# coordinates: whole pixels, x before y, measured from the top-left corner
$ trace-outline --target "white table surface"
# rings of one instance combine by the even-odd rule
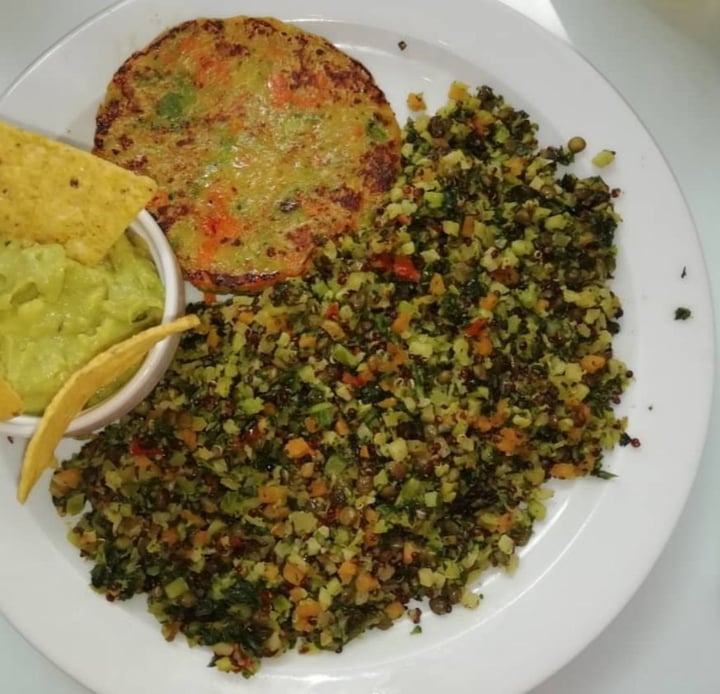
[[[563,37],[609,79],[633,107],[664,152],[689,203],[701,237],[712,282],[715,307],[720,305],[720,0],[504,0],[509,4]],[[588,648],[549,680],[533,690],[532,694],[715,694],[720,693],[720,430],[715,406],[710,433],[696,483],[680,521],[665,550],[649,577],[619,616]],[[41,52],[87,18],[112,3],[108,0],[0,0],[0,93]],[[87,694],[91,693],[37,653],[0,615],[0,694]],[[52,590],[52,577],[48,575],[48,590]]]

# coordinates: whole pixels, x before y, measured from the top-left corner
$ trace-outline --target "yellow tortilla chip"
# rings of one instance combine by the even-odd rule
[[[155,344],[169,335],[191,329],[199,325],[200,321],[196,315],[187,315],[168,323],[155,326],[137,334],[99,354],[72,375],[54,397],[46,409],[36,431],[28,444],[23,461],[17,496],[20,502],[24,503],[33,487],[45,470],[53,466],[55,449],[71,421],[93,395],[101,388],[111,383],[149,351]]]
[[[24,409],[24,404],[22,398],[8,382],[0,377],[0,420],[10,419],[21,414]]]
[[[153,197],[157,186],[152,179],[138,175],[75,147],[12,126],[0,120],[0,237],[42,243],[58,243],[64,246],[68,256],[86,265],[92,265],[100,261],[137,215]]]

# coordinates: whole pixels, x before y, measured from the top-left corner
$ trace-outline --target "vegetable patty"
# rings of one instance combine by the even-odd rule
[[[148,208],[167,234],[187,279],[201,289],[218,292],[253,291],[280,279],[301,274],[314,248],[330,237],[355,232],[374,215],[399,172],[400,129],[385,96],[364,67],[324,39],[269,17],[190,20],[169,30],[124,63],[115,74],[97,116],[94,154],[157,180],[160,190]]]
[[[599,177],[584,179],[557,170],[574,156],[568,147],[538,147],[533,123],[485,86],[473,94],[455,83],[447,107],[409,123],[404,132],[403,169],[376,228],[326,244],[310,274],[225,303],[192,307],[202,316],[203,330],[185,336],[165,380],[136,410],[95,437],[54,474],[51,491],[59,513],[81,514],[70,537],[93,564],[92,585],[113,601],[144,593],[168,640],[182,632],[191,643],[211,646],[217,668],[252,675],[262,659],[293,648],[340,650],[366,629],[387,627],[407,612],[415,622],[421,614],[409,601],[422,598],[437,615],[480,602],[475,579],[491,565],[513,569],[536,521],[545,517],[546,480],[591,474],[606,478],[602,455],[624,435],[625,423],[612,412],[632,374],[612,354],[612,335],[619,330],[620,301],[606,284],[615,267],[614,231],[618,222],[609,188]]]

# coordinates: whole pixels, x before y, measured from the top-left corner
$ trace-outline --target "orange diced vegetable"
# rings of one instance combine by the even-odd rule
[[[581,358],[580,364],[583,370],[590,374],[592,374],[602,369],[606,365],[607,361],[605,357],[601,355],[587,355]]]
[[[315,479],[311,482],[310,489],[310,496],[315,498],[316,497],[321,497],[327,495],[328,491],[329,491],[326,482],[322,479]]]
[[[550,475],[555,478],[564,479],[572,479],[578,477],[580,474],[576,466],[571,463],[556,463],[550,467]]]
[[[311,349],[315,347],[317,343],[317,338],[315,335],[304,333],[299,337],[298,342],[298,347],[305,349]]]
[[[285,487],[279,486],[273,486],[263,485],[258,490],[258,497],[262,504],[272,504],[280,502],[284,500],[287,490]]]
[[[209,538],[209,532],[206,530],[198,530],[193,533],[191,542],[194,547],[199,547],[208,544]]]
[[[501,515],[497,518],[496,530],[500,533],[507,533],[512,527],[512,514],[508,512]]]
[[[509,427],[502,427],[494,440],[496,448],[502,452],[508,455],[515,453],[518,448],[525,442],[525,436],[517,430]]]
[[[376,589],[379,587],[379,581],[370,573],[366,571],[360,571],[355,580],[355,585],[358,592],[366,593]]]
[[[405,611],[405,608],[402,603],[398,601],[395,601],[385,606],[384,610],[388,617],[393,620],[397,619],[403,615]]]
[[[298,459],[310,455],[312,450],[306,440],[302,438],[293,438],[286,443],[284,449],[286,454],[292,459]]]
[[[492,341],[486,333],[482,333],[475,342],[473,347],[475,354],[484,357],[490,356],[493,352],[494,348]]]
[[[169,545],[172,545],[178,542],[179,536],[177,532],[174,528],[169,528],[164,530],[161,534],[161,540]]]
[[[339,418],[335,424],[335,432],[341,436],[346,436],[350,433],[350,429],[347,421],[343,418]]]
[[[409,312],[400,312],[395,319],[392,324],[392,329],[394,333],[400,334],[404,332],[408,329],[412,316]]]
[[[314,618],[318,616],[322,611],[322,607],[318,601],[310,598],[300,600],[297,605],[293,613],[293,626],[299,631],[303,631],[308,632],[313,630],[314,626]]]
[[[403,543],[402,558],[404,564],[411,564],[415,559],[417,554],[417,550],[412,542],[407,541]]]
[[[429,290],[431,295],[436,296],[440,296],[445,293],[446,289],[444,281],[442,275],[436,272],[432,277],[429,284]]]
[[[286,563],[283,568],[283,576],[285,580],[294,585],[299,586],[305,578],[306,572],[303,568],[295,564]]]
[[[422,93],[410,93],[407,98],[407,104],[408,108],[412,111],[420,111],[426,109],[426,104],[423,97]]]
[[[197,432],[191,429],[187,428],[178,431],[176,435],[179,440],[183,441],[188,449],[192,451],[197,448]]]
[[[345,560],[339,567],[338,570],[338,575],[343,583],[347,583],[352,577],[356,575],[357,571],[357,566],[354,562]]]
[[[498,303],[499,298],[497,294],[491,292],[485,296],[480,299],[479,303],[479,307],[484,310],[493,311]]]
[[[81,472],[76,468],[65,468],[54,473],[52,480],[52,490],[54,496],[65,496],[71,490],[77,488],[81,480]]]
[[[276,579],[279,575],[279,568],[274,564],[266,564],[263,574],[264,578],[271,581]]]

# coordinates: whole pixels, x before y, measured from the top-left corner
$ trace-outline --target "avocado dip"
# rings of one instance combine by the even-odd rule
[[[21,395],[25,404],[25,414],[41,414],[54,395],[71,374],[100,352],[161,320],[164,302],[164,289],[145,242],[131,233],[126,233],[113,246],[103,260],[92,266],[84,265],[68,257],[61,244],[26,244],[16,241],[0,241],[0,373]]]

